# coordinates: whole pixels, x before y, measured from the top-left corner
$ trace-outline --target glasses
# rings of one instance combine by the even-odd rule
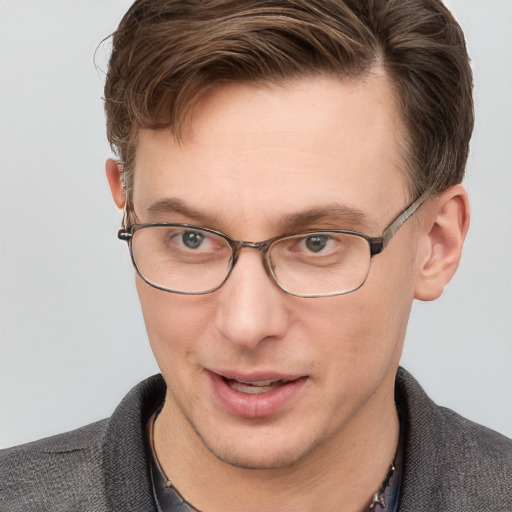
[[[363,285],[368,275],[372,258],[383,251],[399,229],[427,199],[430,193],[425,192],[401,212],[388,226],[379,237],[372,237],[360,232],[347,230],[313,230],[279,236],[260,242],[234,240],[225,234],[215,230],[188,224],[158,223],[135,224],[118,230],[118,238],[128,243],[133,264],[140,277],[148,284],[157,289],[169,292],[193,295],[206,294],[216,291],[226,282],[237,261],[242,249],[254,249],[260,251],[266,272],[279,288],[291,295],[308,298],[341,295],[355,291]]]

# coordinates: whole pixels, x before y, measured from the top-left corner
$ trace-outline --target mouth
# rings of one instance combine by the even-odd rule
[[[234,415],[253,419],[271,416],[290,407],[296,402],[308,380],[308,376],[297,376],[280,374],[260,373],[252,375],[221,371],[217,372],[208,371],[214,396],[221,407]]]
[[[224,377],[222,377],[225,383],[232,389],[241,393],[252,394],[258,394],[270,392],[292,381],[284,379],[272,380],[250,381],[241,381]]]

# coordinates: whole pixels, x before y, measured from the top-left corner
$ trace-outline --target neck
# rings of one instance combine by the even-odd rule
[[[320,502],[323,510],[354,512],[368,510],[372,497],[380,488],[388,472],[397,448],[399,433],[399,423],[392,392],[385,396],[377,392],[364,409],[360,410],[342,429],[297,462],[284,468],[259,470],[235,467],[220,460],[208,450],[169,396],[155,424],[154,437],[156,454],[165,474],[182,495],[199,510],[231,512],[242,510],[249,512],[262,510],[301,511],[317,511]]]

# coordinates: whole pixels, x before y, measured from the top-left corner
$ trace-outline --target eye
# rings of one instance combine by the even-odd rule
[[[191,249],[195,249],[199,248],[202,244],[204,239],[204,235],[198,232],[192,231],[188,231],[181,234],[182,242],[187,248]]]
[[[168,249],[172,251],[177,251],[191,255],[203,255],[213,253],[219,254],[219,252],[230,248],[224,239],[215,234],[197,229],[191,229],[183,230],[179,228],[170,232],[166,243],[165,244]]]
[[[309,251],[317,253],[323,250],[326,246],[330,238],[328,235],[315,235],[309,236],[304,241],[306,246]]]
[[[302,258],[324,258],[340,252],[347,243],[339,234],[333,233],[314,232],[309,234],[299,235],[284,239],[280,244],[280,250],[285,249],[296,256]]]

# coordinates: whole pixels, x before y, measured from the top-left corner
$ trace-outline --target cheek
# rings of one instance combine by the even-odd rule
[[[323,299],[305,306],[302,318],[310,318],[316,327],[310,326],[310,335],[316,331],[316,342],[320,346],[328,347],[324,364],[332,368],[334,363],[334,370],[341,379],[356,371],[365,375],[373,372],[381,373],[392,363],[398,365],[414,292],[414,275],[412,261],[408,257],[391,259],[394,263],[388,267],[383,260],[378,264],[376,259],[366,282],[358,291],[342,296]]]
[[[379,353],[385,356],[387,352],[394,350],[397,344],[401,347],[404,338],[414,294],[415,273],[414,256],[414,251],[393,251],[391,245],[387,251],[374,259],[367,282],[361,290],[361,304],[362,316],[366,310],[367,328],[372,331]]]
[[[183,367],[183,358],[192,363],[199,341],[204,335],[205,330],[210,323],[209,308],[197,307],[202,298],[164,292],[153,288],[137,277],[137,288],[147,332],[152,350],[163,374],[173,366]]]

